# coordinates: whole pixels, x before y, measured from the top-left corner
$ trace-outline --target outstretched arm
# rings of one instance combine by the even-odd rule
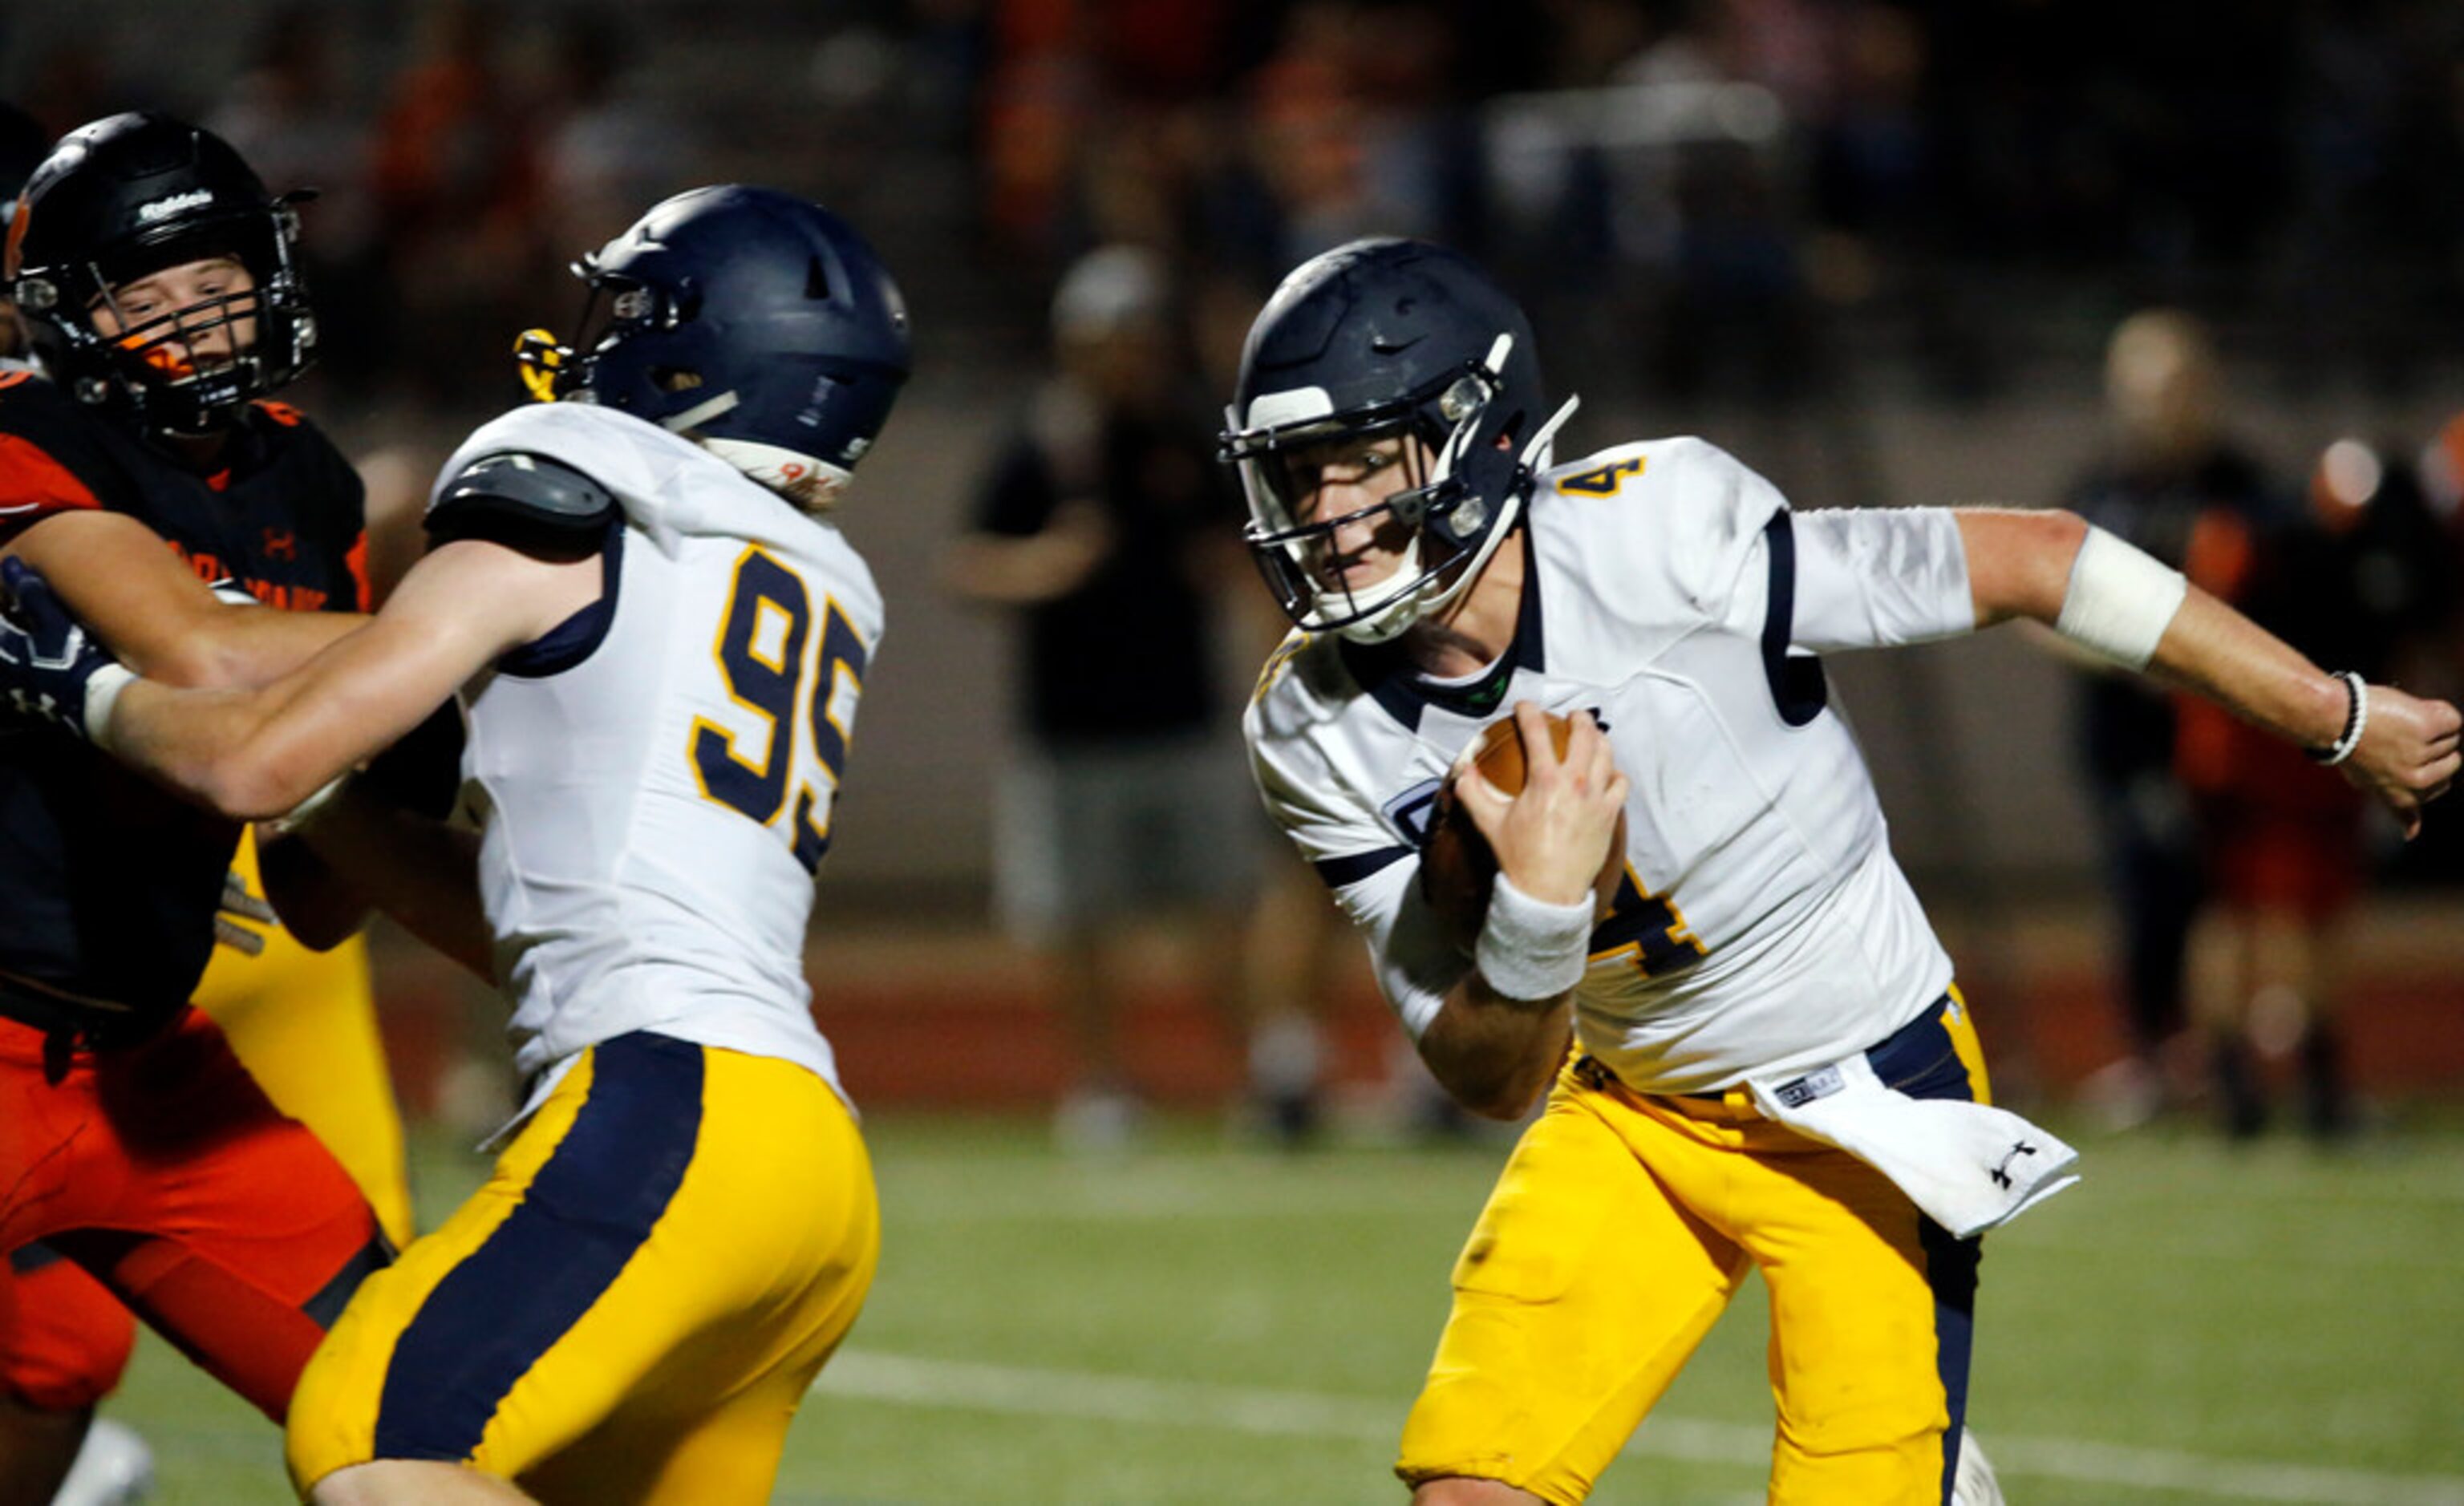
[[[602,569],[596,557],[570,563],[548,563],[494,543],[472,539],[445,544],[428,556],[407,576],[384,612],[287,675],[257,689],[179,689],[142,677],[121,688],[99,735],[115,756],[232,818],[280,816],[417,725],[473,675],[509,650],[537,638],[599,595]]]
[[[316,811],[295,811],[281,822],[257,825],[259,866],[267,897],[293,936],[314,949],[326,949],[359,931],[371,903],[389,892],[365,871],[375,860],[408,861],[407,843],[378,843],[364,853],[336,844],[320,852],[330,821],[305,819],[341,802],[330,798],[315,803]],[[449,703],[372,759],[360,774],[343,782],[340,792],[353,805],[363,803],[442,820],[458,805],[464,731],[459,708]],[[468,889],[466,866],[450,880]]]
[[[2446,792],[2458,770],[2459,711],[2452,704],[2411,696],[2390,686],[2370,686],[2359,692],[2233,608],[2068,513],[1957,509],[1978,627],[2019,616],[2037,621],[2128,666],[2212,699],[2237,714],[2307,749],[2333,749],[2360,717],[2359,735],[2340,764],[2343,774],[2396,813],[2409,837],[2419,832],[2423,805]]]
[[[0,554],[21,559],[43,574],[58,596],[117,659],[149,679],[170,686],[219,688],[263,684],[297,666],[367,619],[354,614],[283,611],[222,600],[144,524],[124,514],[95,510],[50,515],[25,528]]]

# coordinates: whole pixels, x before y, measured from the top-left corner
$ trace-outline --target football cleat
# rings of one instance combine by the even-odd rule
[[[1971,1430],[1963,1429],[1960,1435],[1959,1455],[1954,1473],[1952,1506],[2006,1506],[1993,1468]]]
[[[152,1495],[154,1481],[153,1457],[150,1448],[135,1430],[107,1417],[92,1422],[79,1451],[51,1506],[133,1506]]]

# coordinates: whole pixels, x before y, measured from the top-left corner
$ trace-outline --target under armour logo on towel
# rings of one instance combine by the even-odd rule
[[[1990,1175],[1996,1185],[2007,1190],[2013,1185],[2008,1170],[2013,1160],[2021,1156],[2032,1156],[2037,1153],[2037,1147],[2023,1141],[2014,1143],[2012,1148],[1991,1171]]]
[[[1779,1086],[1773,1094],[1783,1106],[1793,1109],[1838,1092],[1845,1086],[1844,1079],[1837,1066],[1827,1066]]]

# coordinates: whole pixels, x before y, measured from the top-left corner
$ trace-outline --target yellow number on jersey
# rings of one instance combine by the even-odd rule
[[[1556,484],[1560,491],[1600,497],[1610,496],[1622,488],[1626,480],[1642,474],[1645,464],[1644,457],[1634,457],[1560,479]]]
[[[728,605],[721,619],[714,652],[732,700],[763,719],[765,754],[758,764],[738,752],[738,733],[696,716],[689,752],[704,795],[767,826],[785,801],[798,732],[796,713],[806,672],[803,650],[811,622],[810,596],[801,577],[755,545],[738,558]],[[809,749],[833,790],[840,781],[848,745],[846,716],[851,713],[868,659],[866,647],[835,601],[825,596],[814,688],[809,700]],[[794,822],[793,853],[808,872],[816,869],[828,845],[827,801],[807,779],[799,785]]]

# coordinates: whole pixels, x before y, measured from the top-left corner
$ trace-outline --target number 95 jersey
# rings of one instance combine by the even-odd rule
[[[485,821],[479,875],[500,978],[512,999],[517,1066],[526,1075],[635,1029],[804,1064],[841,1092],[830,1049],[812,1022],[803,946],[866,667],[882,630],[882,602],[869,569],[836,528],[804,513],[694,444],[617,410],[560,403],[514,410],[476,430],[440,472],[449,479],[488,455],[543,456],[582,472],[616,497],[625,518],[605,531],[603,599],[465,687],[464,806]]]

